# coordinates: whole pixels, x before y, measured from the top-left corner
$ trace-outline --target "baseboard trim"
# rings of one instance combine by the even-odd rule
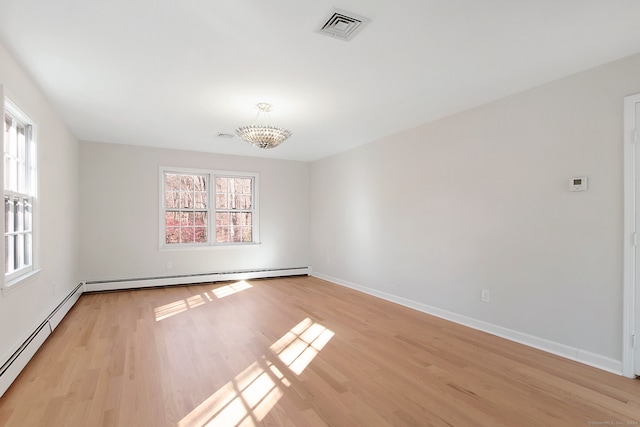
[[[447,320],[509,340],[559,356],[619,375],[623,375],[622,368],[622,362],[617,360],[576,348],[486,322],[401,297],[356,284],[313,271],[312,276],[392,302]]]
[[[180,285],[213,282],[236,280],[244,280],[262,278],[282,277],[300,275],[309,275],[311,271],[311,267],[293,267],[289,268],[262,269],[207,273],[156,277],[126,279],[97,281],[89,281],[85,282],[85,292],[111,291],[174,285]]]
[[[45,319],[18,347],[7,359],[0,368],[0,397],[3,395],[45,341],[72,307],[82,294],[82,283],[80,283],[57,305]]]

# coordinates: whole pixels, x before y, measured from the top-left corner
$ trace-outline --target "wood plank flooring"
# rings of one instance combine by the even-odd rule
[[[214,426],[346,426],[559,426],[640,425],[640,381],[623,378],[365,295],[312,277],[295,277],[83,295],[0,401],[0,426],[74,426],[179,427]]]

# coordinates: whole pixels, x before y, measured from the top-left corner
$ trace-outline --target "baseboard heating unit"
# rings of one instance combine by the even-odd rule
[[[261,278],[270,278],[290,276],[307,275],[311,274],[311,267],[294,267],[290,268],[260,269],[194,274],[138,278],[98,281],[85,281],[85,292],[109,291],[164,286],[192,284],[214,282],[218,282],[236,280],[245,280]]]
[[[3,364],[0,368],[0,397],[2,396],[24,368],[47,338],[77,301],[83,292],[82,282],[75,287],[18,348]]]

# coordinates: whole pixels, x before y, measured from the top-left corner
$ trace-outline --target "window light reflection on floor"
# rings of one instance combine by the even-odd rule
[[[308,317],[292,329],[269,348],[296,374],[300,375],[303,371],[334,335],[332,331],[317,323],[312,322]]]
[[[212,290],[216,297],[222,298],[250,288],[253,286],[245,281],[240,281],[233,284],[220,287]]]
[[[280,370],[264,356],[259,359],[218,390],[179,422],[177,427],[214,427],[241,426],[245,427],[258,425],[273,408],[284,394],[283,390],[291,384]],[[293,328],[270,347],[287,366],[299,376],[334,335],[332,331],[307,318]]]
[[[186,299],[180,300],[158,307],[154,308],[155,320],[159,321],[176,315],[199,306],[203,305],[208,302],[213,302],[214,300],[208,292],[205,292],[201,295],[195,295]],[[211,292],[219,299],[253,287],[244,280],[232,284],[212,289]]]
[[[262,358],[261,363],[255,362],[212,395],[178,423],[178,427],[198,427],[205,426],[210,427],[219,426],[223,427],[240,425],[245,426],[253,426],[264,418],[283,395],[282,391],[276,383],[290,385],[280,370],[271,363]]]
[[[187,310],[187,305],[185,300],[181,300],[174,302],[154,309],[155,316],[155,320],[158,321],[171,317]]]

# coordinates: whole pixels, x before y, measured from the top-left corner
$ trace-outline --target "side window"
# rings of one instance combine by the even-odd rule
[[[4,283],[9,285],[34,270],[34,216],[36,207],[36,186],[37,180],[35,132],[33,122],[10,101],[5,99],[3,146],[4,145],[4,241],[5,274]]]

